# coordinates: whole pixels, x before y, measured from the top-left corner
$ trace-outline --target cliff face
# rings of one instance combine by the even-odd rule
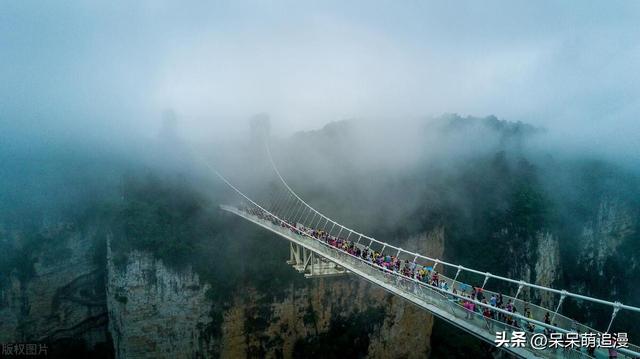
[[[534,283],[549,287],[555,287],[562,275],[560,245],[558,237],[548,232],[538,232],[537,236],[536,261],[534,268],[536,275]],[[554,296],[548,293],[542,293],[540,299],[543,306],[550,308],[557,302]]]
[[[0,233],[0,239],[10,247],[15,249],[14,255],[21,255],[20,262],[3,277],[0,294],[0,343],[21,342],[48,342],[53,354],[72,349],[77,353],[98,351],[109,354],[111,345],[107,329],[108,318],[104,287],[104,273],[99,264],[93,260],[96,240],[96,231],[91,231],[84,233],[70,225],[60,224],[48,227],[37,234],[38,245],[28,250],[23,250],[30,244],[24,232]]]
[[[181,271],[170,270],[160,261],[145,253],[135,251],[130,253],[124,268],[118,268],[109,254],[107,268],[108,277],[107,286],[107,303],[109,314],[109,329],[113,338],[117,358],[161,358],[194,357],[202,356],[207,347],[202,341],[202,330],[211,320],[208,314],[211,303],[204,297],[209,285],[200,283],[198,276],[188,268]]]
[[[605,299],[633,303],[640,294],[637,281],[640,271],[638,229],[640,225],[638,208],[625,199],[608,196],[603,196],[596,201],[596,205],[580,220],[571,223],[570,231],[537,231],[534,236],[520,239],[510,246],[510,260],[519,264],[510,268],[509,277],[519,278],[539,284],[564,289]],[[561,312],[594,327],[603,330],[611,315],[610,309],[584,302],[570,300],[563,303]],[[553,307],[558,304],[559,296],[548,294],[540,294],[536,291],[533,297],[528,290],[523,290],[523,295],[548,307]],[[614,323],[614,329],[617,325],[627,331],[636,333],[640,328],[632,316],[618,316]],[[509,234],[506,230],[497,238],[510,238]]]
[[[301,288],[291,284],[283,290],[283,297],[270,296],[250,286],[243,286],[224,296],[229,304],[223,305],[208,300],[207,291],[217,289],[201,282],[189,267],[181,271],[168,270],[162,263],[146,253],[134,251],[129,256],[126,265],[116,265],[110,255],[108,263],[107,300],[109,311],[109,327],[113,337],[116,356],[121,358],[174,357],[260,357],[277,358],[306,357],[318,349],[324,350],[333,343],[354,339],[358,343],[349,343],[355,353],[374,358],[424,358],[430,351],[430,334],[434,319],[431,315],[351,275],[333,278],[308,279]],[[440,228],[432,232],[409,240],[410,243],[429,243],[430,253],[442,255],[445,232]],[[351,350],[337,347],[329,350]]]
[[[507,253],[509,254],[504,260],[508,265],[507,277],[521,279],[528,282],[546,286],[555,287],[562,276],[562,271],[560,245],[558,235],[552,232],[545,230],[536,231],[532,236],[523,238],[514,237],[518,240],[512,241],[513,237],[507,229],[505,229],[494,236],[494,241],[510,242]],[[544,305],[552,305],[556,299],[552,295],[545,293],[540,293],[537,291],[531,292],[528,288],[524,288],[521,293],[524,298],[528,298],[532,300],[539,301]],[[511,285],[512,294],[515,294],[517,288]]]
[[[349,275],[345,277],[307,280],[302,288],[289,287],[285,299],[272,301],[251,290],[245,295],[235,296],[233,305],[224,316],[222,357],[234,358],[247,356],[254,357],[305,357],[322,354],[351,355],[359,355],[374,358],[424,358],[431,351],[430,338],[433,322],[433,316],[401,299],[391,295],[361,279]],[[444,229],[439,227],[434,230],[407,240],[404,246],[440,257],[444,250]],[[345,339],[354,341],[346,343]]]
[[[428,356],[434,349],[431,342],[434,319],[431,315],[351,275],[341,277],[305,280],[295,283],[287,281],[278,296],[249,284],[243,284],[228,292],[212,283],[205,283],[189,266],[179,270],[170,268],[146,252],[131,251],[125,263],[116,263],[108,248],[104,253],[94,250],[101,239],[96,229],[80,230],[66,225],[48,226],[37,239],[42,245],[23,252],[26,264],[18,265],[4,278],[0,290],[0,342],[42,341],[76,347],[76,352],[111,355],[121,358],[148,358],[247,357],[290,358],[326,355],[414,358]],[[550,231],[537,231],[533,237],[511,246],[511,260],[522,265],[513,267],[511,275],[545,285],[567,285],[567,289],[583,291],[585,287],[593,288],[594,277],[606,284],[607,295],[629,295],[629,278],[607,282],[612,275],[632,275],[638,271],[638,261],[631,251],[625,255],[625,248],[637,237],[638,220],[637,211],[623,201],[604,198],[587,222],[580,223],[581,235],[570,251],[571,257],[563,253],[559,235]],[[437,226],[429,231],[400,242],[402,247],[438,258],[444,258],[446,231],[444,226]],[[31,245],[25,233],[0,231],[2,241],[18,249]],[[619,261],[629,273],[619,273],[612,264]],[[557,298],[541,298],[547,305],[556,303]],[[285,240],[273,239],[278,245],[287,246]],[[569,277],[580,272],[586,273],[585,277]],[[566,269],[571,262],[580,270]],[[450,345],[443,337],[438,345]],[[509,237],[506,230],[496,235]]]
[[[222,328],[222,357],[307,357],[312,354],[321,354],[314,351],[320,348],[330,354],[334,349],[330,346],[354,334],[355,343],[348,343],[353,348],[336,348],[343,351],[354,350],[348,353],[364,355],[373,358],[424,358],[430,351],[430,337],[433,324],[433,316],[399,298],[393,296],[361,279],[349,275],[345,277],[307,280],[304,287],[296,288],[292,285],[286,292],[286,296],[281,299],[266,298],[253,289],[235,296],[232,307],[225,313]],[[444,229],[440,227],[433,231],[408,239],[406,247],[421,246],[416,250],[424,250],[436,256],[441,256],[444,249]],[[369,326],[369,330],[360,328]],[[359,328],[348,328],[355,325]],[[349,330],[359,331],[354,333]]]
[[[514,266],[509,275],[514,278],[519,278],[546,286],[561,286],[583,293],[589,288],[595,288],[594,280],[600,280],[610,284],[605,292],[594,295],[620,298],[622,287],[629,283],[610,283],[611,278],[623,278],[625,273],[634,273],[640,266],[636,254],[623,252],[622,248],[635,240],[639,223],[637,213],[633,208],[619,199],[603,198],[594,212],[585,222],[579,224],[580,231],[575,238],[566,238],[564,253],[557,233],[546,231],[538,231],[533,238],[524,239],[511,248],[512,259],[521,266]],[[557,298],[547,297],[541,299],[548,304],[557,302]],[[615,271],[624,267],[623,273]],[[500,235],[508,237],[508,231]]]
[[[373,288],[366,282],[350,277],[345,278],[311,279],[309,285],[303,288],[290,287],[287,291],[288,296],[281,300],[271,301],[250,288],[244,295],[235,295],[233,306],[225,313],[222,325],[222,344],[221,357],[258,357],[277,358],[304,357],[318,348],[330,342],[339,342],[345,339],[334,337],[340,334],[345,335],[352,321],[358,322],[371,320],[371,330],[362,332],[363,336],[355,339],[360,342],[351,344],[363,350],[358,353],[374,358],[402,357],[407,358],[424,358],[429,350],[429,337],[433,320],[432,316],[377,288]],[[346,352],[351,348],[340,348]]]
[[[614,200],[610,198],[604,198],[601,202],[594,217],[589,221],[583,225],[578,250],[578,265],[595,270],[598,276],[603,276],[606,262],[609,259],[616,256],[621,245],[635,234],[637,223],[637,213],[631,208],[620,200]]]
[[[624,302],[636,302],[640,295],[637,279],[640,275],[640,262],[638,254],[640,250],[640,222],[639,218],[640,210],[636,207],[624,200],[605,197],[601,200],[597,209],[590,219],[581,226],[581,234],[573,252],[574,256],[570,262],[576,270],[571,275],[571,286],[573,290],[590,293],[594,295]],[[636,330],[640,330],[638,325]]]
[[[287,284],[282,296],[267,294],[250,285],[241,285],[232,292],[212,297],[223,298],[225,303],[218,303],[208,295],[208,291],[217,291],[216,287],[201,281],[190,267],[178,270],[168,267],[148,253],[137,251],[130,252],[125,263],[116,263],[108,246],[106,251],[96,251],[96,246],[103,241],[96,231],[81,231],[68,226],[47,229],[45,236],[38,238],[44,246],[29,250],[28,264],[33,264],[33,273],[27,275],[15,269],[4,282],[0,292],[0,338],[2,342],[39,341],[61,344],[55,354],[74,353],[133,358],[256,357],[302,357],[333,344],[333,350],[347,350],[350,345],[356,354],[376,358],[399,357],[410,358],[425,357],[430,351],[430,334],[434,319],[431,315],[351,275],[341,277],[303,280],[304,285]],[[444,229],[438,228],[433,231],[407,240],[405,246],[441,257],[444,247]],[[1,240],[18,245],[26,241],[21,233],[4,233]],[[56,238],[54,242],[46,242],[42,238]],[[358,342],[343,343],[338,339]]]

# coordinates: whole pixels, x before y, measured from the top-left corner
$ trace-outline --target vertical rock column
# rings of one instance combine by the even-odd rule
[[[187,358],[205,356],[209,349],[203,337],[203,330],[211,320],[209,313],[212,304],[206,299],[205,294],[209,286],[201,284],[198,276],[189,268],[179,272],[169,269],[159,260],[147,253],[136,251],[129,252],[126,264],[119,266],[115,264],[109,247],[107,253],[108,260],[107,303],[109,314],[109,327],[112,335],[117,358]]]

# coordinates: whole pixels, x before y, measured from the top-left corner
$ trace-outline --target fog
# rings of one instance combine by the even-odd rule
[[[121,143],[123,134],[137,133],[145,137],[156,133],[161,111],[172,107],[181,117],[185,131],[225,138],[246,128],[245,118],[260,111],[270,113],[275,131],[285,134],[320,127],[327,122],[351,118],[379,121],[405,122],[446,113],[496,116],[511,121],[521,121],[549,128],[564,144],[610,153],[637,153],[639,138],[637,113],[640,108],[640,46],[636,40],[640,34],[640,6],[633,2],[579,5],[548,2],[463,2],[455,6],[414,1],[399,5],[392,2],[349,2],[220,2],[123,1],[44,3],[35,1],[3,2],[0,13],[0,120],[3,127],[21,127],[25,134],[40,134],[36,141],[51,137],[62,139],[97,138],[109,145]]]
[[[522,122],[544,130],[525,144],[557,157],[588,156],[637,167],[639,163],[640,134],[637,113],[640,108],[640,43],[640,5],[630,2],[580,5],[545,2],[463,2],[453,6],[415,1],[399,5],[393,2],[278,2],[143,1],[132,4],[124,1],[45,3],[33,1],[19,1],[0,4],[0,157],[3,161],[2,178],[14,180],[3,198],[26,198],[35,191],[53,195],[37,178],[54,176],[53,184],[68,183],[68,177],[82,178],[87,169],[81,163],[99,166],[119,162],[131,167],[185,166],[185,142],[227,173],[241,178],[243,166],[237,166],[235,149],[245,149],[249,138],[248,119],[256,113],[269,113],[275,141],[286,140],[300,131],[318,130],[328,123],[348,119],[354,130],[344,151],[352,154],[349,164],[364,171],[406,169],[430,158],[468,160],[470,155],[495,150],[501,138],[470,130],[443,141],[433,125],[446,113],[483,117],[489,115],[515,123]],[[157,141],[167,109],[176,116],[176,142]],[[50,164],[62,159],[74,165],[77,173]],[[312,163],[318,166],[329,160],[317,155]],[[90,188],[89,182],[74,187]]]
[[[173,254],[171,244],[187,242],[186,249],[206,248],[223,260],[228,246],[265,245],[249,236],[224,237],[224,229],[239,225],[222,216],[216,205],[239,199],[211,171],[216,168],[250,196],[265,205],[274,200],[276,181],[261,139],[249,123],[257,115],[270,120],[270,141],[276,163],[293,188],[316,208],[349,227],[417,252],[426,233],[445,227],[447,240],[444,259],[524,279],[523,264],[534,264],[538,239],[550,233],[558,240],[565,273],[557,282],[571,283],[575,273],[601,273],[584,281],[594,296],[626,301],[640,297],[636,283],[640,231],[629,230],[626,241],[607,257],[622,268],[636,268],[632,271],[591,267],[573,272],[566,268],[582,266],[572,254],[601,210],[619,211],[621,218],[638,218],[640,206],[640,2],[589,3],[540,1],[437,2],[433,1],[281,1],[58,1],[0,1],[0,245],[19,243],[20,233],[45,232],[51,223],[94,221],[111,229],[125,244],[141,238],[121,233],[126,225],[157,229],[146,236],[169,259]],[[169,227],[194,229],[176,235]],[[195,253],[183,250],[181,259],[197,257]],[[172,214],[173,222],[158,214]],[[5,258],[18,255],[3,251]]]

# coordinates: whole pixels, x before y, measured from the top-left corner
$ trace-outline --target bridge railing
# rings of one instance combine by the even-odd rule
[[[323,246],[328,247],[329,252],[322,252],[329,257],[353,265],[370,277],[376,278],[403,291],[405,296],[415,296],[425,302],[446,310],[455,316],[458,320],[472,323],[481,331],[490,336],[494,336],[496,332],[503,331],[509,335],[515,332],[525,332],[526,345],[523,349],[531,351],[536,355],[551,358],[561,357],[566,358],[589,358],[588,354],[575,349],[562,349],[536,350],[529,347],[529,340],[534,333],[528,332],[521,328],[514,327],[504,322],[486,317],[481,313],[464,308],[460,302],[462,298],[449,292],[442,292],[442,289],[404,276],[398,272],[394,272],[358,257],[340,250],[322,241],[312,237],[312,239],[320,242]],[[299,237],[305,236],[294,234]]]
[[[464,297],[445,290],[389,270],[332,246],[325,242],[308,234],[273,216],[273,220],[260,219],[277,232],[281,232],[287,237],[295,237],[300,241],[310,246],[318,253],[341,264],[347,263],[356,268],[370,278],[375,278],[402,291],[405,296],[415,296],[425,302],[450,311],[456,318],[469,322],[474,322],[478,330],[483,332],[487,335],[495,335],[495,331],[504,331],[510,333],[517,331],[526,333],[527,345],[530,336],[534,334],[512,326],[500,321],[485,317],[480,313],[466,309],[458,301],[465,300],[474,302],[480,306],[488,307],[492,310],[501,312],[535,324],[536,320],[525,318],[517,314],[511,313]],[[588,357],[587,353],[574,349],[566,349],[535,351],[530,348],[526,347],[523,349],[531,351],[536,355],[552,358],[561,357]],[[563,332],[568,332],[568,330],[547,326]],[[546,326],[538,321],[537,325]],[[602,352],[603,348],[597,351]]]
[[[307,221],[308,217],[303,217],[303,225],[313,228],[320,228],[318,225],[325,223],[324,227],[330,226],[329,232],[331,233],[334,229],[340,233],[345,233],[347,238],[357,238],[358,241],[368,242],[368,248],[375,244],[382,249],[379,251],[397,252],[396,256],[403,255],[413,259],[415,263],[419,258],[423,261],[432,262],[435,268],[438,264],[458,271],[457,273],[464,272],[479,275],[485,278],[485,283],[490,279],[517,286],[519,292],[523,288],[528,288],[557,295],[561,298],[573,298],[608,306],[612,309],[612,322],[618,310],[627,310],[636,312],[640,312],[640,308],[633,306],[625,305],[619,302],[613,302],[569,292],[531,283],[521,280],[516,280],[509,278],[492,274],[488,272],[483,272],[444,261],[437,258],[432,258],[418,253],[414,253],[393,245],[378,240],[347,227],[333,220],[320,212],[311,206],[306,202],[288,185],[275,163],[268,142],[265,142],[266,151],[270,162],[275,173],[288,192],[296,202],[295,205],[301,205],[303,215],[307,209],[309,214],[313,213],[313,215],[310,226]],[[283,219],[291,220],[290,215],[283,215]],[[317,225],[313,225],[317,216],[318,220]]]
[[[558,327],[563,328],[580,333],[593,333],[602,337],[602,332],[592,328],[573,319],[558,313],[550,309],[534,304],[529,301],[503,294],[502,296],[505,303],[511,301],[519,313],[526,316],[525,308],[529,309],[532,319],[536,319],[542,321],[547,313],[550,315],[552,325]],[[454,282],[452,278],[439,274],[440,281],[446,281],[449,288],[464,285],[471,287],[469,284],[458,281]],[[493,294],[497,297],[501,294],[492,290],[483,289],[482,292],[487,301]],[[640,347],[629,343],[627,348],[640,354]]]
[[[485,276],[485,284],[489,277],[510,283],[514,283],[522,286],[554,293],[560,294],[566,297],[572,297],[611,306],[617,310],[624,309],[636,311],[640,311],[640,308],[629,306],[588,297],[577,294],[545,287],[490,274],[456,265],[415,253],[410,252],[403,249],[380,241],[350,229],[332,220],[328,217],[323,215],[305,202],[288,186],[272,162],[273,166],[281,180],[291,195],[293,195],[297,201],[294,205],[314,213],[311,223],[313,224],[317,215],[319,218],[318,225],[324,220],[325,226],[331,223],[331,228],[327,231],[332,235],[342,236],[355,241],[360,246],[370,247],[375,243],[381,247],[378,251],[383,252],[389,250],[397,251],[396,256],[404,255],[413,256],[414,263],[420,258],[424,260],[433,261],[434,267],[439,264],[456,269],[459,271],[464,271]],[[248,197],[238,189],[216,170],[211,168],[222,180],[236,192],[254,208],[271,216],[280,223],[282,227],[292,226],[284,221],[275,214],[267,210]],[[554,330],[562,332],[568,332],[572,330],[551,325],[532,319],[526,318],[518,314],[510,313],[498,308],[492,310],[501,311],[523,320]],[[640,351],[632,351],[620,348],[619,352],[624,353],[630,353],[631,357],[640,357]],[[475,301],[476,305],[488,307],[489,305]],[[460,299],[468,300],[470,299],[458,296]],[[308,223],[306,216],[303,223]],[[287,214],[290,208],[285,205],[287,209]],[[312,228],[318,228],[317,226],[311,225]],[[337,233],[333,234],[334,228]],[[307,237],[314,239],[311,235]],[[439,287],[434,289],[441,290]],[[304,210],[301,212],[304,216]]]
[[[458,320],[472,323],[476,328],[478,332],[483,332],[490,336],[494,336],[496,331],[504,331],[509,334],[515,331],[523,332],[523,329],[517,328],[500,321],[484,317],[482,314],[475,311],[470,311],[462,306],[458,301],[460,299],[448,293],[441,292],[440,288],[409,278],[403,276],[399,273],[395,272],[366,261],[360,258],[344,252],[321,241],[319,241],[329,249],[330,253],[325,254],[344,263],[348,263],[357,268],[368,276],[374,278],[378,278],[386,283],[399,289],[403,292],[404,296],[414,296],[425,302],[445,310],[455,316]],[[536,355],[554,358],[558,355],[553,351],[535,351]],[[525,337],[527,340],[532,333],[526,333]]]

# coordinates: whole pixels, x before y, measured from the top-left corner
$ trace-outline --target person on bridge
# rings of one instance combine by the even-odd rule
[[[437,287],[439,283],[439,281],[438,272],[434,270],[433,273],[431,281],[431,285]]]
[[[492,312],[489,308],[485,307],[483,309],[483,317],[488,320],[487,321],[490,330],[492,327],[492,321],[489,319],[492,319]],[[482,303],[486,304],[486,300]]]
[[[243,210],[266,221],[270,221],[275,225],[290,229],[294,233],[303,234],[321,241],[340,251],[345,252],[362,259],[374,267],[420,281],[431,286],[449,291],[448,278],[442,277],[433,267],[423,266],[408,260],[402,260],[396,256],[374,251],[368,247],[361,246],[344,238],[332,235],[323,230],[306,227],[302,224],[295,223],[277,218],[265,210],[248,207]],[[474,301],[487,305],[487,299],[482,287],[478,287],[459,282],[460,294],[457,290],[455,285],[451,287],[453,295],[448,295],[456,304],[461,306],[465,309],[466,319],[473,319],[475,312],[487,319],[498,320],[518,328],[524,328],[530,332],[538,330],[548,334],[554,332],[545,327],[532,325],[527,319],[533,319],[528,303],[524,303],[524,319],[516,318],[517,310],[513,300],[509,299],[505,307],[502,293],[492,294],[488,300],[491,307],[499,308],[513,314],[505,314],[484,306],[478,307]],[[544,324],[551,325],[550,314],[548,310],[544,316]],[[618,358],[618,352],[614,348],[610,353],[610,358]],[[574,320],[570,325],[575,332],[577,324]]]
[[[511,299],[510,298],[507,304],[506,309],[506,310],[510,312],[514,312],[515,308],[513,304]]]
[[[465,319],[473,319],[474,305],[474,303],[470,301],[464,301],[463,307],[466,309],[466,314]]]
[[[421,267],[419,271],[419,280],[424,281],[427,275],[427,273],[425,269],[425,267]]]

